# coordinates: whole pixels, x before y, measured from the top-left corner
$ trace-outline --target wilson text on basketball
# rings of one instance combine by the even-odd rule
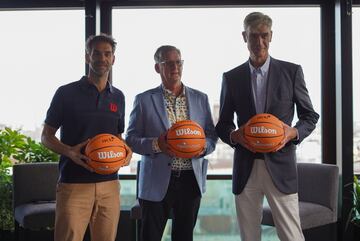
[[[250,133],[253,134],[277,134],[277,130],[276,129],[266,128],[263,126],[259,127],[257,126],[253,126],[255,127],[250,127]]]
[[[98,152],[97,155],[98,153],[98,158],[101,159],[107,159],[120,157],[124,157],[124,153],[122,152],[106,151],[108,152]]]
[[[189,128],[185,128],[187,129],[180,129],[176,130],[176,134],[177,136],[190,135],[197,135],[201,136],[201,132],[197,130],[192,130]]]

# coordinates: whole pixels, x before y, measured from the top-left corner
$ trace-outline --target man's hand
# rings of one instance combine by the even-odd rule
[[[168,144],[167,143],[166,138],[167,132],[166,132],[162,134],[158,137],[158,145],[160,149],[163,153],[165,153],[172,157],[176,156],[175,155],[170,149]]]
[[[81,153],[81,150],[86,146],[89,141],[89,139],[87,140],[74,146],[70,147],[67,155],[72,161],[78,165],[79,165],[92,172],[93,172],[93,169],[87,164],[90,160],[87,156]]]
[[[278,148],[273,151],[275,152],[281,149],[290,141],[296,138],[297,138],[297,129],[290,126],[282,122],[284,130],[284,137],[282,141],[280,143]]]
[[[132,151],[130,147],[124,142],[125,144],[126,154],[126,158],[124,164],[121,166],[128,166],[131,160],[133,152]]]
[[[200,153],[193,157],[194,158],[198,158],[203,157],[206,152],[206,143],[205,146],[201,151]]]
[[[234,131],[230,134],[231,141],[234,143],[237,143],[241,145],[249,150],[254,153],[256,152],[249,144],[248,140],[244,137],[244,128],[246,124],[244,125],[243,125],[238,129]]]

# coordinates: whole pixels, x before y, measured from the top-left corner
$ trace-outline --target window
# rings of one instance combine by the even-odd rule
[[[0,11],[0,22],[1,28],[0,49],[1,54],[0,63],[2,74],[0,81],[1,85],[0,104],[1,115],[0,128],[7,126],[14,128],[21,128],[24,133],[39,141],[44,119],[51,100],[56,90],[59,86],[79,79],[84,74],[85,64],[84,54],[85,50],[85,29],[84,10],[54,10],[20,11]]]
[[[113,84],[123,90],[126,98],[126,114],[127,122],[130,113],[135,95],[148,89],[160,85],[160,79],[154,68],[153,54],[160,45],[168,44],[176,46],[181,50],[183,59],[185,60],[182,80],[186,85],[200,90],[208,94],[213,116],[216,124],[218,112],[222,73],[233,68],[246,61],[249,55],[241,34],[243,30],[243,19],[250,11],[262,11],[273,18],[273,38],[270,48],[270,53],[273,57],[302,65],[307,85],[315,109],[319,114],[321,110],[320,101],[321,92],[320,83],[320,7],[291,8],[193,8],[129,9],[114,9],[112,21],[113,25],[112,34],[118,42],[117,56],[113,70]],[[321,162],[321,130],[319,121],[316,130],[298,148],[298,161],[313,162]],[[209,173],[231,173],[233,150],[219,140],[216,151],[209,158]],[[135,161],[134,163],[130,170],[134,171]],[[134,158],[141,158],[135,155]]]
[[[354,147],[354,173],[360,174],[360,95],[357,93],[360,89],[360,67],[359,69],[360,61],[360,27],[359,29],[360,23],[360,7],[353,7],[352,12],[353,10],[352,21],[353,21],[352,28],[352,35],[353,55],[352,53],[353,59],[353,109],[354,127],[353,125],[354,131],[353,137]]]

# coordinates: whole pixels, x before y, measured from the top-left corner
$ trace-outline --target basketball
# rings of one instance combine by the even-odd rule
[[[127,154],[125,144],[121,139],[116,136],[109,134],[98,134],[89,141],[85,149],[85,154],[90,160],[88,163],[89,166],[93,168],[96,173],[103,174],[109,174],[117,172],[122,165],[123,167]]]
[[[203,128],[199,124],[194,121],[190,120],[183,120],[185,121],[180,121],[173,124],[167,133],[166,139],[170,149],[177,157],[186,158],[190,158],[194,157],[200,153],[204,148],[206,143],[205,134]]]
[[[258,114],[254,116],[249,120],[245,126],[244,131],[244,138],[248,141],[250,146],[257,152],[265,153],[275,151],[284,137],[284,131],[282,123],[278,118],[270,114],[266,113],[261,113],[263,114]]]

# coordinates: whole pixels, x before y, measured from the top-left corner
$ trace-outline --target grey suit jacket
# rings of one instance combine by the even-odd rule
[[[283,148],[276,152],[264,154],[265,163],[275,185],[281,192],[289,194],[297,192],[297,178],[295,145],[299,143],[313,131],[320,116],[314,110],[306,87],[301,66],[271,58],[267,86],[267,96],[265,110],[266,113],[271,113],[290,126],[293,119],[295,104],[299,120],[294,127],[298,130],[299,137],[297,141],[291,141]],[[233,194],[240,194],[245,186],[252,170],[253,162],[256,155],[239,144],[233,146],[230,141],[230,133],[236,129],[234,121],[234,113],[236,113],[238,127],[246,123],[256,112],[252,92],[250,70],[248,61],[247,62],[223,74],[223,79],[220,100],[220,109],[219,120],[216,126],[217,133],[224,142],[235,148],[233,167]]]
[[[138,177],[139,185],[139,198],[151,201],[161,201],[164,197],[167,191],[170,179],[172,158],[166,154],[162,153],[154,153],[152,146],[153,139],[157,138],[170,127],[163,96],[163,91],[161,85],[159,87],[146,91],[136,96],[133,109],[130,115],[129,125],[126,136],[126,141],[134,152],[142,155],[142,160],[140,166],[140,176]],[[206,136],[206,152],[204,156],[214,151],[217,139],[217,137],[213,122],[209,105],[207,95],[192,88],[186,87],[185,91],[190,119],[195,121],[201,125],[205,132]],[[202,157],[192,159],[192,165],[201,193],[205,193],[205,186],[208,160]]]

